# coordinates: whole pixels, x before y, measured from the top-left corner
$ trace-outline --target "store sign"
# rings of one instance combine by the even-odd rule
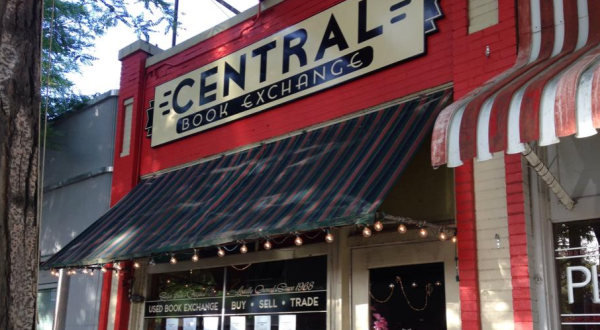
[[[326,312],[327,301],[326,290],[313,290],[314,282],[303,282],[292,285],[283,283],[273,286],[258,285],[254,287],[244,287],[228,292],[225,298],[217,296],[213,297],[205,297],[201,294],[192,290],[174,296],[170,294],[160,294],[161,300],[145,302],[145,318],[195,316],[219,315],[224,305],[225,315],[230,315],[295,313],[310,312]]]
[[[154,100],[146,127],[153,147],[197,133],[277,106],[365,75],[386,67],[425,53],[425,35],[436,30],[434,20],[442,15],[436,0],[348,0],[243,49],[156,87]]]

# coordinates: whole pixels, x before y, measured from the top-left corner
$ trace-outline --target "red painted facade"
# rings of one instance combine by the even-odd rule
[[[499,24],[469,35],[468,0],[439,0],[444,16],[436,21],[438,31],[426,37],[427,53],[422,56],[299,100],[156,148],[151,147],[143,129],[146,119],[145,111],[154,97],[155,87],[174,78],[212,62],[316,14],[342,1],[339,0],[286,0],[252,18],[146,69],[145,61],[150,55],[140,50],[122,59],[122,70],[112,195],[112,205],[116,203],[133,188],[141,176],[180,165],[242,146],[278,136],[448,83],[453,83],[455,98],[459,98],[513,66],[517,60],[517,25],[515,1],[499,0]],[[475,195],[472,163],[467,163],[455,171],[456,217],[460,238],[458,247],[460,262],[460,290],[462,329],[481,330],[481,324],[477,260],[477,238],[475,234]],[[509,197],[509,215],[511,242],[511,261],[519,263],[513,272],[515,319],[520,329],[531,329],[531,311],[528,282],[527,257],[523,208],[522,169],[516,167],[516,160],[507,156],[507,193]],[[124,101],[133,97],[132,141],[129,156],[120,158],[124,120]],[[118,316],[115,329],[127,329],[128,312]],[[119,280],[120,302],[127,300],[127,292],[121,288],[123,280]],[[489,46],[491,52],[488,58],[485,49]]]

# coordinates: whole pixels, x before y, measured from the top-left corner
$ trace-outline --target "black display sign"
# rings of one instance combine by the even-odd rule
[[[326,312],[327,302],[326,290],[317,291],[299,292],[249,296],[227,297],[225,304],[225,315],[255,314],[262,314],[267,313],[271,314],[309,312]]]
[[[255,287],[242,288],[228,292],[224,305],[226,315],[257,314],[267,313],[271,314],[309,312],[326,312],[327,306],[327,299],[326,290],[312,290],[313,281],[290,286],[284,283],[270,287],[259,285]],[[145,318],[220,315],[222,311],[223,297],[200,297],[198,298],[150,301],[145,304]],[[195,297],[192,289],[187,297]]]
[[[222,297],[212,297],[208,298],[187,299],[171,300],[147,301],[145,304],[145,318],[162,317],[193,316],[220,315],[222,311]]]

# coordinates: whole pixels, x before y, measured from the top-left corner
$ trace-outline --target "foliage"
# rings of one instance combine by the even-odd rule
[[[43,43],[42,48],[42,111],[48,110],[48,119],[53,119],[66,112],[77,110],[94,96],[78,95],[73,88],[73,82],[66,77],[71,73],[80,73],[82,65],[91,65],[96,58],[90,52],[97,38],[103,35],[108,28],[116,26],[119,22],[132,29],[139,37],[143,36],[147,41],[150,33],[155,31],[159,24],[166,22],[166,34],[173,23],[173,12],[170,3],[164,0],[133,0],[132,4],[122,0],[44,0],[44,18],[42,28]],[[145,10],[135,15],[128,9],[133,4],[141,4]],[[155,20],[148,20],[144,14],[155,13],[159,14],[159,18]]]

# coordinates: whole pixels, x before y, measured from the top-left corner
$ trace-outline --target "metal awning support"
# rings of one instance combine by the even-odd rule
[[[568,194],[549,169],[542,161],[539,157],[533,150],[529,144],[525,144],[525,151],[522,152],[522,154],[540,177],[548,186],[554,193],[562,204],[570,211],[574,209],[575,202]]]
[[[228,3],[224,0],[214,0],[225,7],[236,15],[240,14],[240,11],[238,10],[234,7]]]

